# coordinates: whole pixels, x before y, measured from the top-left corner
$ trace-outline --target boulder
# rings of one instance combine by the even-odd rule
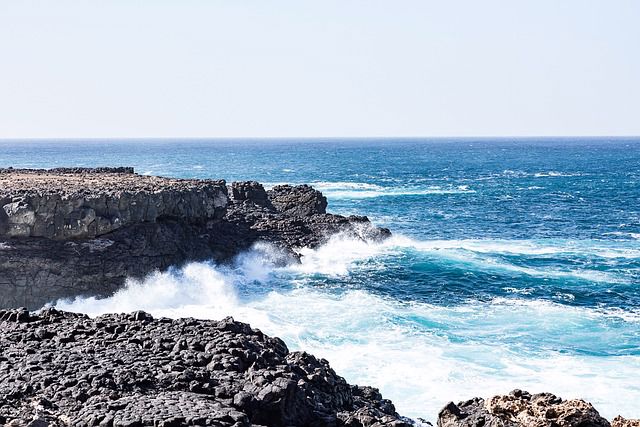
[[[494,396],[487,400],[480,398],[476,398],[455,404],[451,401],[441,410],[438,416],[438,427],[477,427],[481,426],[506,427],[610,427],[610,423],[599,415],[598,411],[589,403],[579,399],[565,400],[550,393],[531,394],[525,391],[515,390],[509,394]]]

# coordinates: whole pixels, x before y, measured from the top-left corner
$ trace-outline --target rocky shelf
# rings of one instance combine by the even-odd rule
[[[365,386],[350,385],[332,369],[327,361],[303,352],[290,352],[284,342],[230,318],[221,321],[157,318],[140,311],[129,314],[110,314],[94,318],[49,308],[34,314],[24,309],[0,310],[0,424],[11,426],[98,426],[113,427],[205,425],[216,426],[294,426],[407,427],[418,423],[400,416],[391,401],[384,399],[377,389]],[[592,405],[582,400],[564,400],[550,393],[531,394],[519,389],[507,395],[447,404],[438,415],[437,426],[443,427],[640,427],[640,421],[616,417],[611,423],[602,417]]]
[[[58,240],[94,238],[140,222],[155,222],[164,218],[178,218],[192,222],[207,218],[221,217],[227,204],[226,186],[224,181],[202,180],[185,180],[136,175],[131,168],[103,168],[95,169],[73,168],[61,168],[52,170],[22,169],[0,169],[0,176],[0,236],[15,237],[41,237]]]
[[[377,389],[350,385],[331,369],[328,362],[303,352],[290,352],[280,339],[269,337],[247,325],[229,318],[221,321],[155,318],[141,311],[127,315],[105,315],[92,319],[86,316],[47,309],[37,314],[19,310],[0,311],[0,424],[40,426],[106,426],[110,427],[206,425],[211,426],[385,426],[402,427],[412,425],[397,414],[392,402],[383,399]]]
[[[370,239],[382,239],[390,234],[388,230],[372,226],[366,217],[333,215],[326,212],[327,200],[321,193],[308,186],[278,186],[268,191],[258,182],[235,182],[228,186],[224,180],[177,179],[138,175],[130,168],[62,168],[47,170],[19,169],[0,169],[0,308],[21,307],[36,309],[51,301],[78,296],[108,296],[121,287],[127,278],[141,278],[152,272],[193,261],[210,260],[224,263],[261,240],[281,248],[285,258],[296,260],[298,248],[317,246],[333,233],[344,232]]]

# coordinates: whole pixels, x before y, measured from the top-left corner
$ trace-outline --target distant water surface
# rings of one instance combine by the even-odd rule
[[[403,414],[433,420],[446,401],[508,392],[515,387],[589,399],[605,416],[640,417],[640,148],[640,139],[468,139],[417,139],[57,141],[0,141],[0,166],[33,167],[128,165],[140,173],[178,177],[260,181],[270,186],[280,183],[310,183],[327,195],[331,212],[368,215],[375,224],[391,228],[395,237],[384,243],[368,244],[338,237],[322,248],[306,251],[301,265],[277,268],[270,264],[270,248],[262,246],[241,256],[233,267],[196,263],[178,271],[154,275],[105,300],[84,300],[58,303],[59,307],[91,313],[145,309],[157,315],[211,317],[230,315],[283,338],[292,349],[304,349],[330,360],[334,368],[351,382],[378,386]]]

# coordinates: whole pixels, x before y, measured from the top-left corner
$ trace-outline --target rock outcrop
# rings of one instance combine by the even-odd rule
[[[279,186],[267,191],[257,182],[232,183],[229,188],[223,180],[176,179],[136,175],[131,168],[63,168],[48,170],[0,169],[0,307],[26,307],[34,310],[53,300],[78,296],[107,296],[120,288],[128,277],[140,278],[155,270],[162,270],[191,261],[211,260],[223,263],[259,241],[269,242],[296,258],[298,248],[318,245],[335,232],[347,232],[363,238],[380,239],[389,235],[389,230],[373,227],[366,217],[345,217],[326,213],[327,200],[321,193],[308,186]]]
[[[86,316],[47,309],[37,314],[18,309],[0,312],[0,424],[42,426],[178,426],[182,425],[243,426],[388,426],[401,427],[411,425],[399,416],[391,402],[384,399],[376,389],[350,385],[331,369],[327,361],[302,352],[290,352],[280,339],[269,337],[245,324],[228,319],[221,321],[155,318],[141,311],[126,315],[106,315],[92,319]]]
[[[0,171],[0,236],[15,237],[41,237],[54,240],[77,239],[91,239],[140,222],[156,222],[165,218],[177,218],[190,223],[223,216],[227,201],[225,181],[201,180],[183,180],[136,175],[131,168],[71,169],[44,170],[17,170],[5,169]]]
[[[640,427],[640,419],[626,419],[621,416],[616,416],[611,422],[611,426],[614,427]]]
[[[438,419],[438,427],[478,427],[482,426],[495,427],[610,427],[610,423],[600,415],[596,409],[589,403],[579,399],[565,400],[550,393],[531,394],[525,391],[515,390],[508,395],[495,396],[487,400],[480,398],[476,398],[456,404],[450,401],[440,413]],[[616,425],[625,425],[618,422]]]

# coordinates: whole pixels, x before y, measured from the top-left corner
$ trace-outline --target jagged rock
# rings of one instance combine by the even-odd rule
[[[611,422],[611,427],[640,427],[640,419],[626,419],[621,416],[616,416]]]
[[[278,212],[285,213],[295,216],[309,216],[317,214],[325,214],[327,206],[327,199],[318,191],[307,185],[294,186],[286,185],[280,185],[274,187],[268,191],[270,201]]]
[[[24,425],[38,421],[41,425],[108,426],[142,426],[205,425],[228,426],[410,426],[395,411],[393,404],[370,387],[351,386],[331,369],[328,362],[305,353],[290,352],[280,339],[269,337],[247,325],[228,318],[222,321],[155,318],[144,312],[101,316],[94,319],[82,315],[47,309],[38,314],[32,313],[27,323],[17,322],[24,310],[0,311],[0,422],[12,425]],[[73,337],[68,340],[56,340],[61,336]]]
[[[601,416],[590,403],[576,399],[566,401],[550,393],[531,394],[525,391],[515,390],[508,395],[495,396],[487,400],[477,397],[467,401],[456,404],[450,402],[439,412],[438,427],[478,427],[482,426],[503,427],[610,427],[609,422]]]
[[[223,180],[188,180],[136,175],[131,168],[60,168],[48,170],[0,169],[0,307],[25,307],[35,309],[57,299],[79,296],[108,296],[121,287],[127,278],[141,278],[152,272],[194,261],[211,260],[224,263],[261,241],[268,242],[281,249],[288,260],[297,260],[296,248],[317,246],[337,232],[345,232],[359,238],[381,239],[390,235],[389,230],[372,226],[366,217],[345,217],[326,213],[326,198],[309,186],[279,186],[267,191],[256,181],[232,183],[229,189]]]
[[[248,181],[246,182],[233,182],[231,186],[231,196],[234,202],[239,202],[248,201],[260,206],[269,206],[270,204],[267,193],[262,185],[255,181]]]

